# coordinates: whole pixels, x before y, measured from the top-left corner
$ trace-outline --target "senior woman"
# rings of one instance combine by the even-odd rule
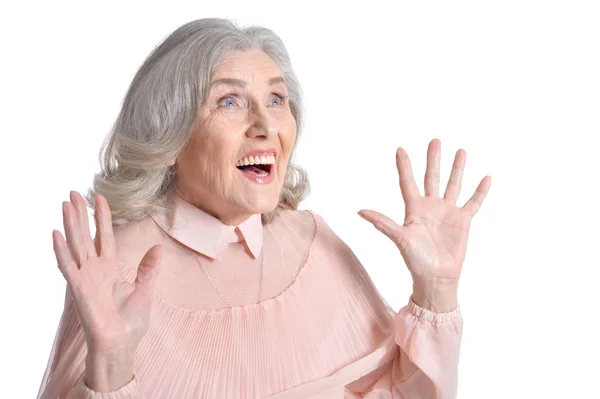
[[[465,161],[465,150],[458,150],[444,197],[439,197],[440,141],[434,138],[428,148],[424,197],[419,193],[406,152],[400,147],[395,155],[407,214],[403,226],[372,210],[358,212],[397,245],[413,279],[413,292],[406,307],[395,313],[381,296],[355,255],[316,212],[297,209],[309,189],[306,174],[291,162],[302,126],[301,90],[282,42],[272,31],[259,27],[239,28],[226,19],[200,19],[181,26],[152,51],[133,79],[115,124],[103,148],[102,168],[86,198],[95,211],[96,237],[90,236],[85,199],[75,191],[63,205],[65,236],[53,230],[54,248],[59,268],[67,282],[65,306],[38,397],[47,398],[443,398],[455,397],[462,321],[457,303],[457,285],[465,255],[470,222],[487,195],[491,181],[487,176],[464,207],[456,207]]]

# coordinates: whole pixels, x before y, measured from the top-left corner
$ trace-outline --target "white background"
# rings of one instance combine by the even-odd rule
[[[313,7],[304,2],[237,2],[231,1],[105,2],[85,6],[80,2],[8,2],[0,9],[1,212],[1,397],[34,398],[41,380],[63,305],[65,285],[52,252],[51,230],[62,229],[61,204],[71,189],[84,192],[98,168],[97,152],[116,115],[126,90],[136,70],[153,47],[181,24],[203,17],[230,17],[242,25],[255,24],[270,28],[282,37],[304,90],[307,118],[296,160],[309,171],[313,192],[302,207],[317,211],[356,252],[383,295],[396,311],[407,303],[411,288],[410,276],[395,245],[355,213],[364,207],[379,210],[402,223],[404,212],[393,155],[398,145],[406,149],[413,163],[414,173],[422,193],[427,144],[436,136],[442,141],[442,193],[445,188],[456,149],[467,150],[467,162],[459,205],[466,203],[484,175],[492,175],[492,186],[485,203],[473,220],[459,294],[465,325],[460,361],[459,398],[591,397],[597,395],[599,346],[598,245],[598,137],[600,130],[600,14],[596,1],[497,1],[389,3],[370,1],[361,6],[339,5],[322,1]]]

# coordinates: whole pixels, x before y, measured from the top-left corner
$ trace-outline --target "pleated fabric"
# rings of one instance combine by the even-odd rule
[[[258,302],[215,309],[191,309],[169,302],[159,293],[155,294],[149,331],[142,340],[135,355],[133,380],[117,391],[106,393],[91,391],[84,383],[86,344],[68,289],[65,298],[65,306],[38,398],[87,398],[91,399],[164,398],[267,398],[271,399],[330,398],[456,398],[458,361],[462,331],[460,308],[445,314],[434,313],[419,307],[411,300],[398,312],[393,311],[379,293],[369,276],[352,251],[330,228],[321,216],[311,211],[288,211],[286,227],[293,231],[294,214],[305,220],[309,214],[314,228],[307,246],[296,250],[304,255],[291,284],[278,294]],[[131,282],[135,281],[135,270],[120,261],[123,277]],[[265,230],[265,256],[269,251],[269,242],[285,233]]]

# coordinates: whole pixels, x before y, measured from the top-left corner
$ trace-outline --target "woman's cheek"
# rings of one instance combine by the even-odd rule
[[[285,175],[287,168],[289,158],[287,157],[284,159],[283,159],[280,165],[279,174],[280,181],[283,186],[283,184],[285,179]]]

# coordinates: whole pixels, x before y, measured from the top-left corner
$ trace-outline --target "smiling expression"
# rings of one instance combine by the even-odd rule
[[[281,71],[266,53],[259,51],[242,52],[237,50],[226,55],[214,73],[190,140],[176,160],[177,172],[175,183],[176,192],[188,201],[227,224],[234,225],[239,224],[253,214],[271,212],[277,205],[288,162],[296,137],[296,122],[291,112],[288,101],[288,91]],[[261,165],[250,166],[253,162]]]

